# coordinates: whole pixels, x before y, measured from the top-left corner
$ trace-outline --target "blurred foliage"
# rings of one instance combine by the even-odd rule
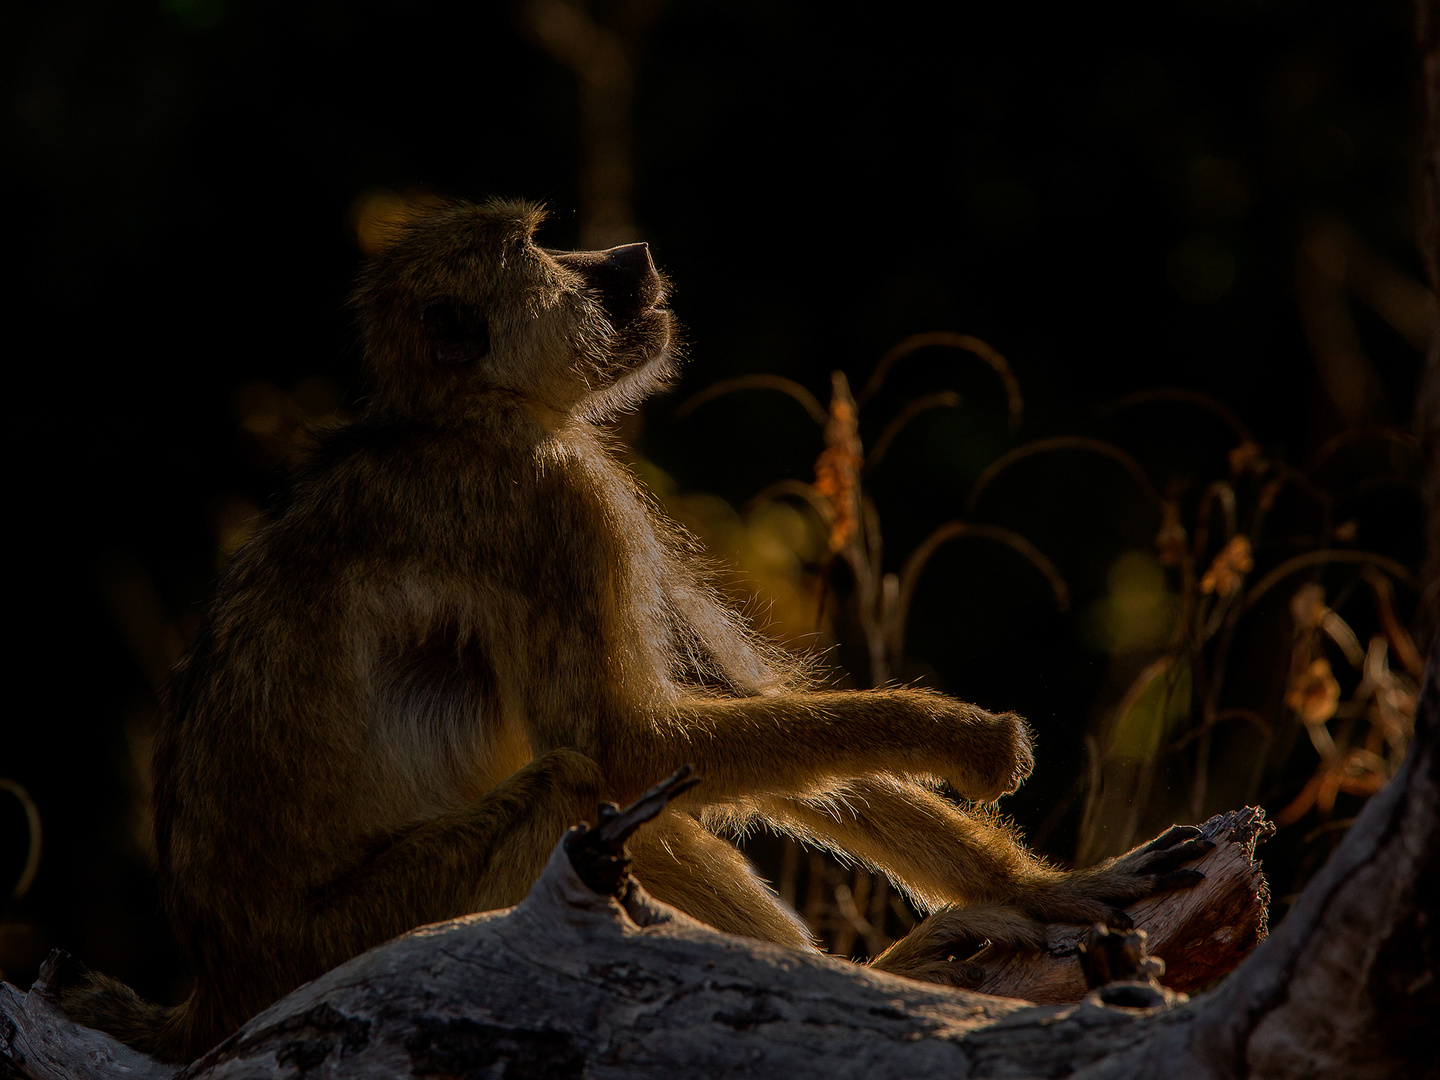
[[[915,679],[1030,718],[1040,737],[1036,774],[1005,806],[1055,858],[1095,858],[1176,819],[1254,796],[1295,822],[1261,850],[1279,895],[1294,890],[1400,754],[1414,669],[1403,635],[1434,616],[1406,579],[1421,558],[1413,457],[1402,430],[1434,309],[1414,246],[1416,123],[1409,0],[1195,0],[1136,15],[1125,8],[893,5],[860,21],[785,0],[548,0],[467,6],[383,0],[62,0],[13,10],[0,46],[6,138],[0,144],[18,323],[37,339],[14,365],[16,507],[35,507],[39,536],[22,582],[20,671],[67,693],[13,725],[0,770],[30,793],[45,828],[44,858],[0,929],[0,966],[23,983],[54,944],[159,999],[176,1000],[184,981],[153,891],[146,777],[156,689],[184,644],[224,562],[270,507],[309,426],[349,414],[360,391],[345,297],[357,265],[403,217],[445,195],[527,195],[554,208],[542,242],[560,248],[646,238],[671,279],[689,343],[685,392],[734,379],[788,393],[727,393],[676,424],[664,402],[624,428],[647,484],[730,568],[724,584],[785,641],[823,651],[852,684]],[[885,885],[797,851],[755,848],[785,891],[840,950],[866,951],[904,928],[904,912]],[[27,818],[0,794],[0,889],[20,878],[31,848]],[[888,370],[873,393],[857,377]]]
[[[1386,554],[1353,547],[1363,522],[1335,520],[1347,492],[1322,487],[1325,474],[1344,474],[1352,490],[1395,479],[1419,495],[1413,437],[1394,428],[1346,432],[1320,447],[1310,471],[1300,471],[1263,449],[1229,408],[1190,390],[1161,389],[1131,395],[1100,410],[1105,414],[1174,402],[1219,418],[1235,437],[1220,478],[1171,476],[1158,488],[1145,467],[1114,443],[1088,437],[1050,437],[1019,445],[980,471],[964,503],[973,512],[986,489],[1020,461],[1064,451],[1099,455],[1123,467],[1156,516],[1154,551],[1124,551],[1108,568],[1105,591],[1079,615],[1076,634],[1109,655],[1116,670],[1140,669],[1115,701],[1102,698],[1085,742],[1089,767],[1077,772],[1071,795],[1083,795],[1074,862],[1082,867],[1131,848],[1173,819],[1195,821],[1260,799],[1283,828],[1314,814],[1329,820],[1340,795],[1371,796],[1395,773],[1412,732],[1423,661],[1396,603],[1396,584],[1413,594],[1404,608],[1411,620],[1422,615],[1414,570]],[[784,612],[813,612],[808,639],[782,619],[779,639],[833,653],[842,636],[853,635],[869,666],[836,677],[877,687],[908,667],[903,651],[911,597],[938,544],[961,536],[997,541],[1018,552],[1049,581],[1059,611],[1068,609],[1070,590],[1052,561],[1022,536],[993,524],[955,519],[938,526],[886,571],[879,515],[863,475],[919,415],[938,406],[959,407],[956,395],[922,394],[886,424],[868,458],[860,440],[858,408],[843,373],[835,372],[828,411],[801,385],[772,375],[730,380],[703,390],[676,409],[681,417],[728,394],[759,389],[784,392],[823,425],[823,442],[811,481],[780,480],[761,490],[744,522],[711,496],[709,516],[690,515],[686,523],[713,544],[710,522],[725,521],[723,549],[746,583],[759,584]],[[774,873],[783,897],[804,897],[804,914],[826,948],[863,958],[884,947],[915,921],[881,877],[814,853],[802,862],[795,841],[782,840]],[[1005,387],[1011,431],[1019,429],[1024,403],[1008,362],[983,341],[954,333],[903,342],[882,359],[861,397],[873,398],[895,362],[923,346],[960,348],[990,364]],[[1228,666],[1244,620],[1262,624],[1247,640],[1247,664],[1262,675],[1262,684],[1230,684]],[[761,510],[783,498],[808,511],[810,526],[775,532]],[[1340,458],[1377,440],[1394,448],[1375,472],[1338,469]],[[1324,600],[1326,579],[1372,631],[1363,649],[1355,630]],[[747,529],[766,537],[771,552],[763,574],[750,570]],[[1346,701],[1325,651],[1339,651],[1354,673]],[[1303,838],[1305,847],[1334,845],[1342,831],[1324,827]],[[984,618],[956,595],[948,611],[953,619]],[[1290,596],[1288,620],[1265,604],[1276,593]],[[1298,749],[1294,735],[1303,728],[1316,755]],[[662,500],[674,512],[684,505],[672,496]],[[788,539],[793,557],[778,556]],[[1405,670],[1390,670],[1392,653]]]

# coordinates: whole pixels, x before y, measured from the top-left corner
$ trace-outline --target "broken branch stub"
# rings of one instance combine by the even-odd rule
[[[630,859],[624,845],[640,826],[656,817],[668,803],[701,782],[687,763],[663,781],[650,788],[622,811],[613,803],[602,803],[597,809],[597,823],[593,826],[581,825],[570,829],[561,841],[579,878],[600,895],[621,897],[627,888]]]

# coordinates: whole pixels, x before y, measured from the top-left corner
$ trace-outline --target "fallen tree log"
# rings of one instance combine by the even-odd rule
[[[1078,1004],[1042,1005],[916,983],[837,960],[719,934],[631,888],[620,900],[586,885],[561,847],[527,900],[515,908],[426,927],[368,952],[294,992],[183,1071],[158,1064],[58,1015],[45,977],[26,995],[7,985],[0,996],[0,1059],[11,1074],[38,1080],[60,1077],[215,1078],[314,1076],[662,1077],[716,1075],[871,1077],[876,1075],[1154,1077],[1434,1076],[1435,1055],[1427,1029],[1440,1001],[1436,977],[1436,897],[1440,895],[1440,702],[1433,649],[1410,755],[1391,785],[1372,798],[1334,855],[1276,931],[1218,988],[1193,1000],[1158,993],[1146,983],[1115,984],[1092,991]]]
[[[709,1075],[748,1068],[763,1076],[799,1069],[804,1075],[868,1075],[882,1061],[887,1071],[970,1075],[967,1059],[983,1044],[985,1057],[1036,1059],[1033,1025],[1042,1022],[1069,1045],[1093,1043],[1135,1010],[1114,1010],[1096,1001],[1066,1011],[916,982],[830,958],[721,934],[631,887],[622,901],[597,892],[581,880],[569,855],[559,845],[530,896],[515,908],[428,926],[368,952],[289,995],[184,1071],[186,1077],[473,1075],[497,1066],[508,1077]],[[70,1022],[56,1010],[50,981],[60,965],[52,961],[28,996],[9,989],[0,1007],[15,1025],[6,1049],[24,1077],[171,1077],[177,1072]],[[966,1038],[988,1030],[980,1044]]]

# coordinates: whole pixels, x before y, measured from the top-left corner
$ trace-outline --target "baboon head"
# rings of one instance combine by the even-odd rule
[[[541,207],[525,202],[492,201],[482,205],[450,204],[402,227],[396,242],[368,266],[355,294],[372,388],[372,407],[430,416],[461,415],[483,394],[510,393],[551,411],[597,420],[639,400],[670,375],[671,318],[663,306],[667,286],[650,261],[647,245],[638,243],[595,252],[558,253],[537,247],[531,238],[545,216]]]

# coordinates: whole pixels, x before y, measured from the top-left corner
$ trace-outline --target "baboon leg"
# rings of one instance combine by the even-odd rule
[[[994,715],[978,707],[916,689],[861,692],[787,692],[732,699],[689,699],[674,705],[668,717],[627,730],[622,745],[583,747],[600,761],[623,795],[637,793],[684,762],[692,764],[703,782],[693,801],[717,802],[780,791],[809,791],[831,786],[840,779],[877,772],[943,777],[965,796],[988,801],[1015,789],[1034,766],[1025,722],[1013,714]]]
[[[465,914],[509,906],[523,900],[565,829],[584,820],[595,821],[598,803],[606,797],[604,777],[593,760],[571,749],[557,749],[539,756],[483,796],[461,808],[411,828],[325,890],[314,916],[334,932],[316,935],[322,939],[355,938],[335,945],[338,960],[374,943],[420,925]]]
[[[814,949],[810,933],[798,916],[792,912],[759,880],[745,858],[730,844],[713,835],[682,811],[668,810],[641,830],[629,841],[633,873],[648,893],[723,932],[764,940],[806,950]]]
[[[923,906],[932,910],[945,903],[1001,904],[1043,923],[1130,923],[1121,908],[1145,896],[1195,884],[1203,875],[1179,867],[1214,848],[1194,828],[1177,826],[1158,841],[1099,866],[1071,871],[1052,869],[1027,850],[1009,827],[965,811],[923,787],[888,778],[858,778],[839,789],[838,798],[767,799],[762,812],[788,831],[822,845],[846,851],[882,871]]]
[[[369,853],[326,884],[308,889],[283,907],[267,909],[256,944],[237,957],[200,967],[201,972],[220,969],[224,987],[217,989],[220,974],[197,980],[197,989],[181,1018],[185,1031],[175,1049],[180,1056],[231,1031],[283,993],[383,941],[429,923],[513,904],[523,898],[566,828],[585,819],[594,820],[598,803],[604,796],[603,777],[594,761],[575,751],[564,749],[541,755],[481,797],[457,809],[368,845]]]
[[[1004,826],[960,810],[952,803],[924,787],[895,778],[863,777],[847,781],[824,795],[810,798],[769,798],[762,802],[760,813],[784,831],[826,849],[844,852],[883,872],[925,910],[934,910],[949,902],[978,903],[1006,901],[1056,872],[1048,870]]]

